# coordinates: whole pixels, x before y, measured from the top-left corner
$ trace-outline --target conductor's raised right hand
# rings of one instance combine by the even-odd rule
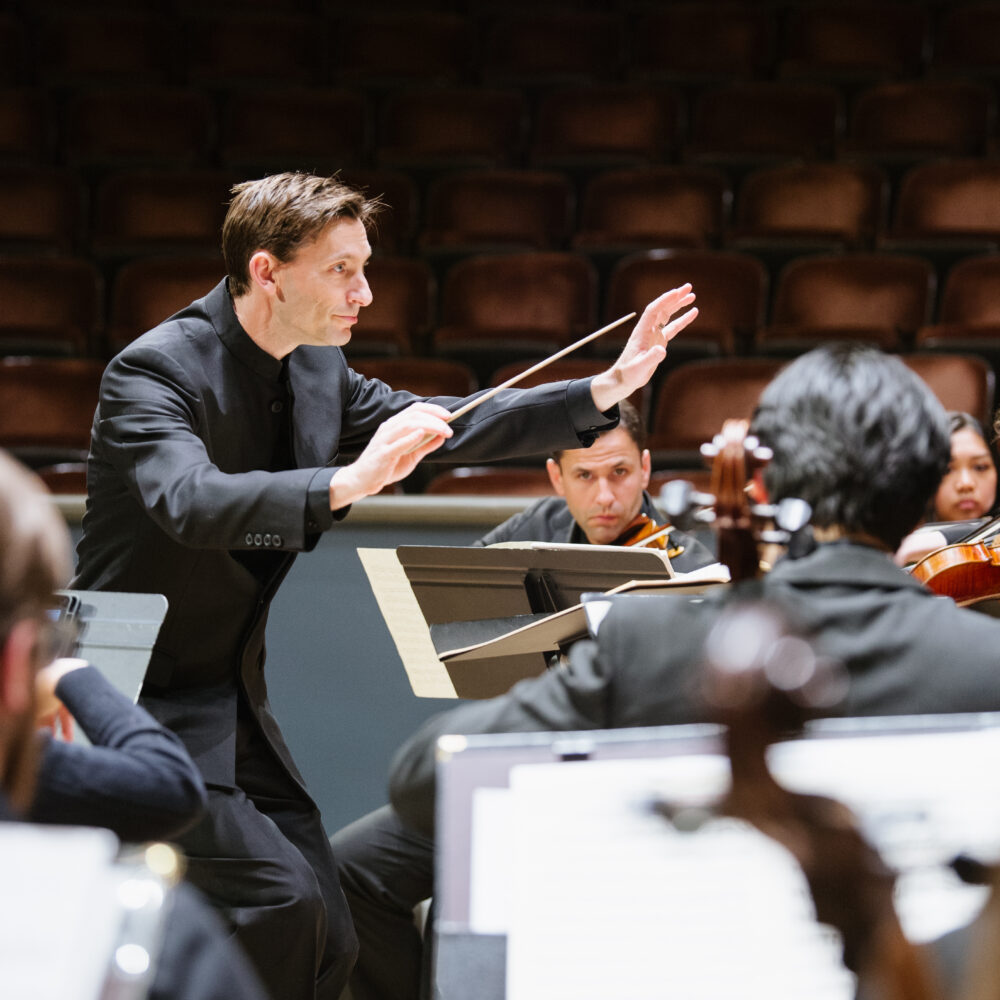
[[[337,510],[367,496],[378,493],[386,486],[399,481],[409,475],[424,457],[438,448],[453,432],[447,421],[450,412],[437,404],[423,402],[414,404],[381,424],[364,450],[355,462],[337,470],[330,483],[330,505],[332,510]]]

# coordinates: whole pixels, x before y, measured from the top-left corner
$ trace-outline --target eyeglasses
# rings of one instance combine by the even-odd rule
[[[75,614],[69,612],[66,607],[59,605],[47,609],[44,617],[40,620],[36,645],[38,662],[42,665],[46,665],[58,658],[72,656],[77,651],[82,628],[82,624]]]

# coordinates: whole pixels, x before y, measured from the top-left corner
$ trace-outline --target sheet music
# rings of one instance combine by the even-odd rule
[[[572,551],[576,549],[581,549],[590,552],[605,550],[609,551],[620,552],[623,546],[605,544],[554,542],[527,540],[511,540],[492,543],[486,548],[495,548],[524,549],[539,551]],[[677,575],[674,570],[666,550],[650,547],[636,546],[644,551],[653,552],[663,563],[667,578],[672,578]]]
[[[359,548],[357,552],[370,583],[378,605],[404,666],[414,694],[419,697],[456,698],[455,688],[433,645],[427,625],[394,548]]]
[[[0,997],[21,1000],[97,1000],[101,992],[117,938],[121,914],[111,866],[118,844],[112,833],[99,829],[42,827],[11,822],[0,827]]]
[[[838,935],[816,924],[805,878],[784,849],[743,822],[727,818],[712,819],[696,833],[680,833],[650,808],[664,778],[661,761],[516,767],[511,775],[513,856],[511,918],[508,936],[507,995],[510,1000],[604,1000],[608,997],[627,997],[631,1000],[726,1000],[733,997],[778,1000],[852,1000],[854,978],[840,965]],[[719,760],[703,758],[695,779],[697,787],[724,788],[726,776]]]
[[[725,997],[851,1000],[854,979],[842,968],[837,933],[816,923],[804,876],[784,849],[741,821],[712,817],[694,832],[680,832],[650,807],[657,799],[693,809],[710,806],[728,789],[728,761],[719,753],[658,758],[523,765],[511,769],[507,824],[509,847],[491,860],[490,884],[502,886],[507,898],[491,912],[480,898],[479,912],[508,913],[508,997],[512,1000],[582,1000]],[[985,902],[987,889],[963,884],[947,865],[960,852],[988,862],[1000,859],[1000,799],[994,786],[1000,758],[1000,728],[960,732],[913,733],[799,740],[772,747],[769,760],[777,779],[793,790],[834,796],[854,811],[867,838],[901,874],[897,884],[897,909],[908,937],[921,942],[970,921]],[[487,860],[479,857],[474,882]]]

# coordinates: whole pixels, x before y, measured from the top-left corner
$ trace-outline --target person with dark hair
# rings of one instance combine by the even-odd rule
[[[932,519],[936,521],[968,521],[994,514],[997,504],[997,469],[994,456],[982,425],[968,413],[953,410],[949,415],[951,458],[948,469],[934,497]]]
[[[208,785],[208,815],[179,840],[188,857],[188,877],[223,912],[275,1000],[338,998],[356,956],[356,939],[327,836],[270,708],[264,672],[266,622],[271,601],[295,558],[346,517],[352,503],[404,478],[432,451],[447,461],[485,460],[586,445],[618,420],[617,403],[647,382],[666,353],[666,343],[695,317],[692,292],[689,285],[668,292],[647,306],[620,355],[605,372],[588,379],[504,391],[451,422],[449,409],[462,401],[444,397],[428,401],[352,372],[342,352],[360,311],[373,300],[364,271],[371,254],[368,232],[380,205],[333,178],[286,173],[236,185],[221,233],[228,277],[207,294],[129,345],[106,366],[93,428],[76,588],[163,593],[170,603],[142,690],[142,704],[184,741]]]
[[[589,448],[557,450],[546,462],[546,469],[556,496],[540,498],[483,536],[474,544],[487,545],[511,541],[531,541],[598,544],[624,544],[630,529],[643,516],[665,526],[670,520],[657,509],[647,490],[651,474],[651,456],[645,445],[645,429],[638,411],[626,400],[619,404],[621,419],[618,427],[601,433]],[[686,572],[710,564],[715,560],[698,540],[675,527],[670,531],[668,553],[675,571]]]
[[[938,597],[891,562],[902,536],[916,526],[950,459],[946,414],[927,386],[898,359],[860,345],[837,344],[814,350],[785,366],[762,393],[750,430],[774,453],[762,476],[771,501],[797,496],[812,505],[815,549],[795,559],[785,555],[750,591],[779,605],[796,631],[810,639],[820,653],[844,664],[849,678],[845,698],[831,711],[844,716],[1000,711],[1000,622]],[[434,836],[435,743],[444,734],[602,729],[709,721],[712,712],[703,700],[698,673],[705,638],[726,602],[745,591],[740,588],[694,601],[680,596],[621,596],[615,599],[595,638],[573,644],[565,667],[522,682],[500,697],[462,705],[432,718],[398,750],[390,770],[390,801],[403,822],[426,837]]]
[[[896,553],[897,564],[904,565],[914,562],[943,546],[956,543],[976,530],[997,513],[997,467],[994,454],[983,427],[972,415],[961,411],[950,411],[948,415],[951,454],[948,468],[928,508],[927,523],[905,538]]]
[[[167,838],[197,820],[204,803],[204,791],[197,772],[177,738],[111,686],[96,669],[80,660],[51,659],[64,649],[66,637],[51,614],[55,590],[64,584],[70,573],[70,542],[67,528],[36,476],[0,451],[0,822],[102,826],[125,838]],[[266,1000],[263,990],[241,952],[233,946],[214,914],[194,892],[182,884],[169,890],[161,929],[162,945],[149,986],[149,1000]],[[44,738],[36,728],[38,717],[50,714],[58,699],[63,699],[94,745],[74,745]],[[102,933],[94,937],[93,946],[107,944]],[[0,906],[18,906],[16,894]],[[8,911],[3,916],[9,923],[17,917]]]

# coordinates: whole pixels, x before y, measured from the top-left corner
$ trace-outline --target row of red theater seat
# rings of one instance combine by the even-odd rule
[[[82,492],[90,430],[103,364],[87,359],[0,358],[0,446],[8,449],[40,471],[55,491]],[[698,448],[718,431],[726,417],[749,417],[760,392],[782,363],[779,359],[701,360],[674,368],[664,380],[650,418],[650,444],[658,472],[657,485],[675,476],[690,477],[700,466]],[[924,378],[947,408],[968,410],[987,423],[992,412],[994,383],[992,372],[982,359],[946,354],[903,355],[904,361]],[[358,366],[373,377],[385,377],[398,387],[422,393],[466,393],[472,384],[460,364],[424,359],[400,363],[371,358]],[[539,462],[530,470],[506,467],[493,471],[461,469],[451,471],[428,483],[424,475],[420,482],[432,492],[536,493],[545,490]],[[552,367],[524,384],[533,384],[545,378],[575,377],[596,371],[598,363],[577,360]]]
[[[1000,161],[983,158],[932,160],[911,167],[894,186],[880,167],[858,162],[807,163],[785,162],[755,170],[735,189],[723,173],[711,168],[672,166],[603,171],[577,189],[568,175],[555,171],[483,169],[448,173],[435,180],[422,207],[406,174],[399,172],[345,172],[345,179],[383,197],[387,205],[374,241],[383,253],[416,254],[438,263],[485,249],[578,250],[603,259],[644,248],[731,248],[755,252],[884,249],[946,250],[960,240],[962,253],[1000,243]],[[92,194],[74,172],[60,168],[0,167],[0,249],[9,253],[80,254],[112,267],[126,258],[158,253],[218,252],[220,227],[235,175],[218,171],[133,170],[116,172],[103,180]]]
[[[924,348],[997,352],[1000,334],[1000,253],[969,254],[949,268],[938,292],[938,274],[926,257],[901,253],[816,254],[793,257],[780,271],[771,293],[768,272],[757,257],[740,251],[645,251],[623,257],[611,272],[598,305],[598,272],[583,254],[549,252],[470,256],[453,264],[436,298],[434,276],[425,260],[377,256],[367,269],[375,300],[362,312],[351,346],[354,354],[451,357],[474,365],[480,378],[505,360],[548,354],[604,323],[641,308],[662,291],[691,281],[699,297],[700,318],[671,348],[680,357],[793,353],[820,339],[860,338],[889,350]],[[107,356],[212,287],[223,276],[222,262],[213,257],[153,257],[129,261],[117,272],[105,323],[100,276],[93,264],[80,258],[0,257],[0,353]],[[622,334],[612,331],[587,352],[604,357],[619,348]]]
[[[285,83],[349,82],[374,87],[424,80],[436,82],[496,81],[538,84],[557,79],[671,78],[685,82],[718,76],[837,77],[847,79],[911,76],[969,66],[996,67],[1000,62],[994,42],[1000,18],[996,3],[932,4],[896,2],[842,3],[580,3],[553,10],[542,5],[484,0],[430,4],[414,1],[403,9],[346,11],[329,3],[291,0],[278,12],[270,4],[176,1],[153,4],[137,1],[127,10],[82,11],[50,2],[20,3],[0,21],[0,49],[5,50],[4,73],[14,80],[39,79],[56,84],[93,78],[218,83],[260,78]]]
[[[246,87],[220,95],[191,87],[91,87],[56,93],[41,87],[10,87],[0,90],[0,157],[6,160],[73,167],[91,172],[138,164],[215,167],[253,174],[268,169],[396,168],[432,174],[464,167],[526,167],[588,171],[613,166],[677,162],[726,166],[733,171],[781,158],[862,157],[872,159],[984,155],[997,145],[996,93],[994,83],[964,77],[879,82],[846,97],[831,85],[818,82],[760,81],[721,84],[690,96],[677,87],[653,83],[561,86],[531,97],[523,89],[486,87],[410,87],[373,98],[348,88]]]

